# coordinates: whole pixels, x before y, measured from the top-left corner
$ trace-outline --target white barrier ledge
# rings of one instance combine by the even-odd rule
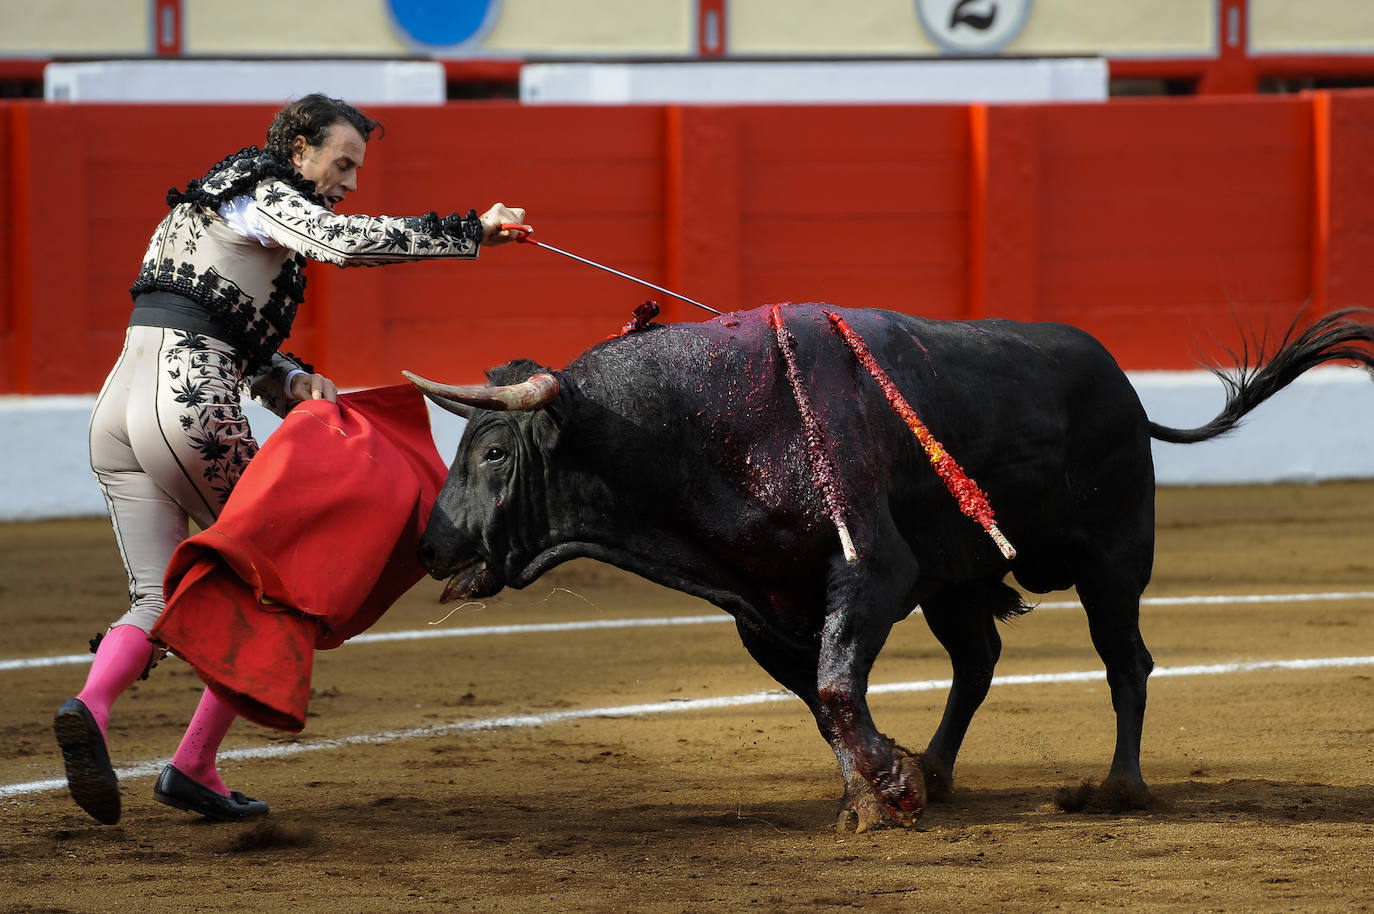
[[[1247,416],[1233,432],[1210,441],[1188,445],[1154,442],[1153,450],[1157,480],[1162,485],[1245,484],[1374,478],[1374,384],[1369,373],[1358,368],[1323,366],[1306,373]],[[1220,411],[1226,397],[1222,383],[1207,372],[1135,372],[1129,375],[1152,421],[1176,428],[1192,428],[1206,423]]]
[[[917,60],[781,61],[718,60],[675,62],[628,62],[525,63],[520,70],[520,98],[524,104],[832,104],[1104,101],[1108,94],[1107,62],[1101,58],[975,59],[948,57]]]
[[[392,60],[252,60],[138,59],[85,62],[54,62],[44,68],[44,100],[50,102],[103,103],[263,103],[278,106],[312,92],[323,92],[358,105],[383,104],[444,104],[447,92],[443,64],[436,61]]]
[[[1194,445],[1153,444],[1157,480],[1162,485],[1240,484],[1374,478],[1374,384],[1365,370],[1341,367],[1324,367],[1308,372],[1254,412],[1231,435]],[[87,427],[94,400],[93,396],[0,397],[0,521],[103,515],[105,508],[87,461]],[[1168,427],[1187,428],[1207,423],[1220,409],[1225,395],[1221,382],[1206,372],[1135,372],[1129,375],[1151,419]],[[431,406],[431,422],[440,455],[448,462],[455,455],[463,421]],[[259,440],[264,440],[281,423],[274,415],[248,401],[244,409]]]

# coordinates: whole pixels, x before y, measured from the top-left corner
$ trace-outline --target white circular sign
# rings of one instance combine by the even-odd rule
[[[1032,0],[915,0],[917,15],[924,30],[944,51],[959,54],[991,54],[1001,51],[1019,34],[1029,14]]]

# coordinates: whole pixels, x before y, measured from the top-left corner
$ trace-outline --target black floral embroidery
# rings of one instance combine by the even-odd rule
[[[475,256],[483,234],[480,220],[472,209],[467,216],[452,215],[441,220],[433,212],[424,217],[321,216],[318,212],[289,212],[292,200],[288,199],[286,207],[271,211],[270,218],[296,236],[302,251],[312,259],[339,262],[344,266],[372,266],[402,262],[425,256]]]
[[[307,258],[353,266],[370,266],[429,257],[475,257],[484,232],[475,210],[440,218],[434,211],[422,217],[344,216],[332,214],[309,180],[278,156],[251,146],[221,160],[202,177],[188,182],[184,190],[170,189],[166,199],[172,209],[158,227],[130,292],[134,298],[152,291],[171,292],[201,306],[223,329],[239,354],[247,360],[247,372],[254,375],[268,368],[290,331],[305,291],[304,265]],[[254,194],[264,215],[295,238],[268,262],[281,264],[275,277],[268,279],[269,266],[250,268],[246,274],[220,275],[206,249],[215,243],[215,211],[228,200]]]
[[[190,407],[197,407],[206,402],[203,386],[189,379],[185,379],[173,386],[174,398],[176,402],[185,404]]]
[[[300,175],[290,164],[270,152],[249,146],[222,160],[211,168],[204,177],[190,181],[183,192],[174,188],[168,191],[167,202],[171,208],[184,203],[193,203],[211,210],[217,209],[224,201],[252,192],[263,180],[277,179],[318,205],[325,206],[325,201],[315,191],[314,183]]]
[[[211,463],[221,461],[230,453],[229,445],[211,438],[192,436],[188,436],[188,440],[195,446],[205,460]],[[205,472],[206,479],[218,478],[219,471],[208,466]]]
[[[242,362],[231,355],[212,348],[203,336],[192,332],[171,330],[175,344],[166,348],[163,355],[174,401],[183,407],[177,423],[186,434],[186,440],[202,461],[201,475],[222,506],[257,449],[238,401],[238,385],[241,379]]]

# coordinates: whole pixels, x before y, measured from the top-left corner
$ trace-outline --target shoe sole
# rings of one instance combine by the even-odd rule
[[[94,723],[80,711],[63,705],[54,718],[54,734],[62,752],[69,790],[76,803],[95,820],[106,825],[117,824],[121,814],[121,800],[117,776],[108,761],[107,754],[92,741],[99,738],[91,733]]]

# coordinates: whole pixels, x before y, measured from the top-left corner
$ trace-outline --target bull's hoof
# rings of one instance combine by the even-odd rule
[[[1111,813],[1119,813],[1131,810],[1148,809],[1153,805],[1154,800],[1144,781],[1109,774],[1098,789],[1099,804]]]
[[[917,760],[924,775],[924,783],[927,799],[931,803],[947,802],[952,799],[954,790],[952,769],[930,753],[926,752],[917,754]]]
[[[1055,800],[1057,806],[1066,813],[1095,813],[1118,814],[1133,810],[1150,808],[1153,804],[1153,798],[1143,781],[1109,775],[1099,787],[1085,781],[1078,785],[1060,788],[1056,793]]]
[[[889,792],[897,795],[889,802],[879,796],[865,778],[856,771],[851,774],[847,782],[845,795],[836,825],[837,832],[858,834],[880,828],[913,826],[923,813],[926,802],[925,778],[917,758],[894,745],[896,752],[897,774],[892,780],[895,786]]]
[[[843,834],[849,833],[858,834],[877,828],[891,827],[896,824],[887,813],[867,782],[862,776],[854,772],[847,781],[845,793],[836,824],[837,832]]]
[[[923,814],[927,801],[925,778],[918,758],[894,744],[894,748],[899,753],[897,789],[890,792],[896,794],[893,802],[887,805],[888,811],[899,825],[910,828]]]

